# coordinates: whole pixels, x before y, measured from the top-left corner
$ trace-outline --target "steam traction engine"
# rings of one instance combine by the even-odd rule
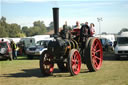
[[[65,71],[69,71],[71,75],[75,75],[79,74],[81,67],[81,63],[83,63],[87,65],[87,67],[91,72],[99,70],[102,64],[103,56],[101,43],[99,39],[94,37],[89,37],[85,32],[80,29],[74,29],[74,30],[69,32],[65,29],[63,29],[59,34],[59,8],[53,8],[53,12],[54,28],[54,32],[53,36],[55,39],[49,42],[47,50],[43,52],[42,56],[40,58],[40,69],[43,75],[46,76],[51,75],[54,70],[54,63],[56,63],[59,69],[64,72]],[[86,26],[82,26],[85,27],[86,29]]]

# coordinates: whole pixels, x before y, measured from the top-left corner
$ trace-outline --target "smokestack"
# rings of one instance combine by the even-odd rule
[[[53,16],[54,28],[54,34],[57,35],[58,35],[59,31],[59,8],[53,8]]]

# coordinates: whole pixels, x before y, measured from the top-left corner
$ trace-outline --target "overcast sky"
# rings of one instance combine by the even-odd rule
[[[123,28],[128,28],[128,0],[2,0],[0,3],[1,3],[0,8],[0,12],[1,10],[0,16],[2,16],[6,17],[8,23],[16,23],[22,26],[28,26],[28,27],[33,25],[33,22],[39,20],[44,21],[44,23],[48,26],[51,21],[53,21],[52,10],[53,7],[59,7],[59,13],[60,21],[59,25],[61,28],[65,21],[67,21],[69,26],[75,25],[75,22],[78,21],[81,23],[83,23],[87,21],[90,23],[94,23],[95,25],[96,32],[99,33],[99,24],[97,20],[98,17],[102,17],[103,19],[103,21],[101,23],[101,32],[113,33],[117,33],[118,32]]]

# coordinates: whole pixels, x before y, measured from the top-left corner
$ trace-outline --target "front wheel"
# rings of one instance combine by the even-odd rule
[[[50,55],[47,50],[43,52],[40,58],[40,69],[42,73],[44,76],[48,76],[51,75],[54,69],[53,56]]]
[[[68,60],[68,64],[69,68],[68,66],[70,74],[73,76],[79,74],[81,67],[81,57],[78,51],[79,50],[73,49],[69,52]]]
[[[90,72],[91,70],[91,72],[99,70],[101,68],[103,57],[102,45],[99,39],[97,38],[92,38],[89,42],[88,44],[86,54],[87,52],[86,60],[86,64]]]

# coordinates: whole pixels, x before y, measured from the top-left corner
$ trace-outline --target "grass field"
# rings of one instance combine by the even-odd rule
[[[102,67],[99,71],[95,72],[88,72],[86,65],[82,64],[82,67],[81,72],[79,75],[75,76],[70,76],[70,74],[68,73],[61,73],[58,69],[56,65],[55,64],[55,69],[53,75],[53,76],[46,77],[42,77],[42,75],[39,68],[39,61],[38,59],[32,60],[30,60],[18,58],[18,60],[10,61],[0,61],[0,85],[128,85],[128,60],[123,60],[119,61],[113,60],[110,58],[112,60],[107,59],[103,61],[103,63]],[[111,57],[110,55],[109,57]]]

